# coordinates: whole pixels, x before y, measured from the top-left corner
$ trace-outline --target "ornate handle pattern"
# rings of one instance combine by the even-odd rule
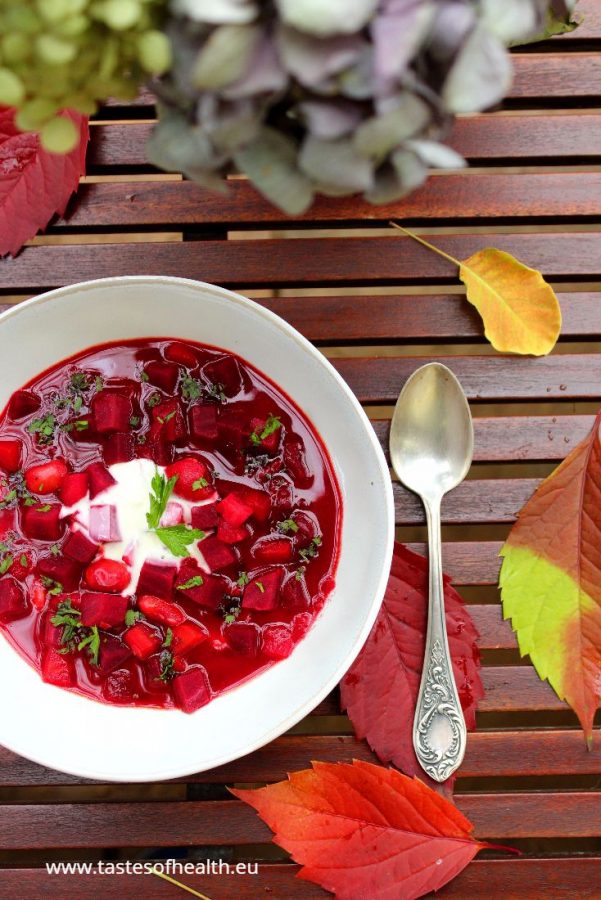
[[[413,742],[416,755],[421,766],[431,778],[439,782],[445,781],[460,765],[464,757],[466,742],[466,728],[453,673],[447,639],[444,606],[440,534],[440,504],[426,504],[429,539],[429,610],[424,663],[413,728]]]

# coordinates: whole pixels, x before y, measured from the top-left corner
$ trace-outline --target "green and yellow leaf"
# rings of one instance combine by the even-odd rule
[[[592,738],[593,718],[601,696],[601,467],[600,412],[590,434],[541,485],[522,510],[501,552],[503,561],[500,578],[504,616],[509,619],[517,635],[520,653],[529,655],[540,677],[548,680],[560,698],[568,702],[578,716],[588,741]]]

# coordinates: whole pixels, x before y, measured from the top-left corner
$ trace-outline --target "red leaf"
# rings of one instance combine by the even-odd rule
[[[313,763],[313,768],[289,775],[288,780],[254,790],[231,790],[235,796],[251,805],[274,832],[274,841],[292,854],[293,859],[302,865],[299,877],[316,882],[339,897],[354,900],[358,898],[401,898],[411,900],[438,889],[457,875],[485,845],[472,839],[472,825],[454,805],[417,779],[411,779],[395,770],[355,760],[352,764]]]
[[[407,774],[416,775],[432,786],[437,786],[421,768],[414,753],[412,739],[413,721],[423,662],[427,610],[428,578],[428,562],[396,542],[390,577],[382,606],[368,640],[357,659],[341,683],[341,703],[351,719],[358,738],[366,738],[369,744],[383,762],[392,762]],[[445,575],[445,603],[447,627],[455,677],[468,730],[474,729],[476,706],[484,693],[479,674],[479,652],[476,645],[477,631],[459,595]],[[452,789],[452,778],[445,782],[448,789]]]
[[[55,214],[63,215],[71,194],[77,189],[80,175],[85,174],[85,154],[89,133],[87,117],[68,110],[61,113],[77,126],[80,132],[80,142],[72,151],[65,155],[50,153],[42,148],[37,134],[18,131],[14,123],[14,109],[0,107],[0,256],[8,254],[15,255],[25,242],[46,226]]]

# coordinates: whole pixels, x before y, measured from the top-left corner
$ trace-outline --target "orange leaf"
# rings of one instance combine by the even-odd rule
[[[289,775],[288,780],[256,790],[231,790],[235,796],[253,806],[275,834],[273,839],[303,865],[298,877],[315,882],[344,899],[399,897],[411,900],[438,889],[457,875],[485,845],[473,839],[471,824],[455,806],[417,779],[411,779],[395,770],[355,760],[352,764],[313,763],[313,768]]]

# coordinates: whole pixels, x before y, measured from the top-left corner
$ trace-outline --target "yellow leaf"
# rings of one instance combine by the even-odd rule
[[[478,251],[465,261],[461,262],[398,224],[389,223],[410,237],[457,265],[460,278],[466,286],[467,299],[474,305],[483,319],[486,337],[495,349],[500,351],[539,356],[550,352],[558,339],[561,327],[561,310],[555,293],[540,272],[525,265],[506,252],[491,248]]]
[[[468,259],[460,263],[459,276],[466,287],[467,298],[476,308],[484,321],[485,335],[495,349],[501,351],[540,356],[550,352],[558,339],[561,327],[561,312],[558,300],[552,288],[538,271],[523,264],[506,252],[491,248],[487,248],[474,254]]]

